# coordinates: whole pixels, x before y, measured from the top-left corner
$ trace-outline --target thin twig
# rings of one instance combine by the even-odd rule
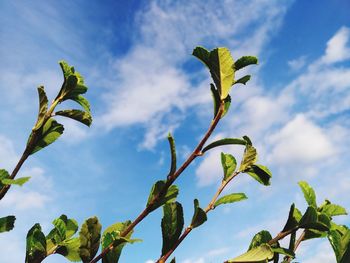
[[[224,104],[225,103],[221,102],[219,109],[215,117],[212,121],[207,131],[200,142],[187,159],[178,169],[175,173],[168,177],[162,190],[151,200],[146,207],[136,218],[120,235],[120,237],[125,237],[152,211],[151,208],[167,191],[168,189],[181,174],[192,162],[196,157],[203,155],[201,151],[204,145],[216,127],[223,113],[224,109]],[[110,251],[114,248],[113,242],[112,244],[104,249],[100,254],[90,261],[90,263],[96,263],[101,259]]]
[[[9,179],[14,179],[17,175],[19,171],[23,164],[30,155],[34,149],[36,145],[38,138],[38,130],[33,129],[31,135],[29,142],[28,142],[24,151],[21,157],[13,171],[10,176]],[[43,127],[47,121],[51,116],[56,106],[61,102],[63,97],[62,96],[53,101],[45,115],[41,127]],[[0,191],[0,200],[4,197],[12,185],[10,184],[3,186],[1,190]]]
[[[230,181],[240,173],[241,172],[237,171],[232,174],[227,180],[223,180],[220,186],[216,192],[212,199],[208,205],[204,210],[206,214],[215,208],[214,205],[220,195]],[[165,263],[166,261],[186,237],[192,230],[193,228],[190,226],[185,229],[185,230],[173,246],[168,252],[156,261],[156,263]]]

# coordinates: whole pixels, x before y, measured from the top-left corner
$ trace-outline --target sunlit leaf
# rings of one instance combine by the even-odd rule
[[[236,160],[231,154],[227,154],[221,153],[221,161],[224,173],[224,179],[222,180],[227,180],[234,172],[236,168],[237,164]]]
[[[248,251],[254,248],[258,247],[263,244],[266,243],[268,243],[272,238],[272,237],[269,231],[265,230],[263,230],[254,235],[254,236],[251,241],[250,245],[248,249]]]
[[[309,206],[314,206],[312,207],[317,208],[316,197],[315,193],[313,189],[308,183],[304,181],[303,181],[298,182],[298,183],[304,195],[304,197]]]
[[[47,111],[48,107],[48,100],[43,86],[39,86],[41,87],[38,87],[39,105],[38,119],[37,120],[36,124],[33,129],[35,130],[39,129],[42,125],[44,120],[44,117]]]
[[[234,203],[235,202],[241,201],[247,199],[247,196],[243,193],[231,193],[233,194],[229,194],[222,197],[217,200],[214,205],[214,208],[222,204]]]
[[[62,133],[63,133],[64,129],[63,125],[59,124],[57,121],[52,118],[50,118],[45,124],[42,129],[41,129],[37,131],[40,132],[38,142],[37,140],[36,145],[35,147],[31,153],[32,154],[40,150],[49,145],[59,138]]]
[[[57,115],[64,116],[75,120],[80,122],[88,126],[90,126],[92,122],[92,118],[89,112],[73,109],[72,110],[68,110],[58,111],[54,113]]]
[[[196,47],[192,54],[202,61],[209,69],[212,78],[220,95],[220,99],[223,100],[228,96],[229,92],[234,80],[234,62],[229,50],[223,47],[216,48],[210,51],[210,52],[202,47]]]
[[[248,262],[263,263],[267,262],[273,258],[274,257],[274,253],[271,248],[268,244],[263,244],[259,246],[254,248],[243,254],[233,259],[226,261],[229,263],[243,263]]]
[[[257,159],[257,153],[256,149],[252,146],[248,144],[247,144],[244,152],[239,171],[243,172],[247,170],[249,168],[256,163]]]
[[[19,177],[21,178],[14,179],[10,179],[6,178],[1,180],[1,183],[5,185],[17,185],[21,186],[28,181],[31,177]]]

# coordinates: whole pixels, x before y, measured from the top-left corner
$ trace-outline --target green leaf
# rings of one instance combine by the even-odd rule
[[[303,181],[298,182],[298,183],[304,195],[304,197],[309,206],[314,206],[312,207],[317,208],[316,197],[315,193],[313,189],[308,183],[304,181]]]
[[[81,261],[80,255],[79,254],[80,242],[80,238],[78,237],[67,240],[65,240],[62,244],[56,251],[57,254],[60,254],[65,257],[69,260],[73,262],[77,262]]]
[[[3,169],[0,169],[0,191],[5,185],[2,181],[9,178],[10,176],[7,170]]]
[[[210,86],[213,102],[214,110],[213,120],[217,114],[218,113],[221,101],[220,99],[220,95],[218,91],[214,85],[214,84],[211,83]]]
[[[250,138],[248,136],[244,135],[243,138],[246,142],[246,144],[252,146],[252,142]]]
[[[233,259],[227,261],[228,263],[232,263],[237,262],[235,263],[253,262],[258,263],[267,262],[270,260],[274,257],[274,253],[271,248],[268,244],[263,244],[258,247],[256,247],[241,255]]]
[[[350,231],[348,228],[347,232],[342,235],[339,232],[335,230],[331,230],[329,233],[328,238],[335,253],[336,257],[338,263],[345,263],[350,262]]]
[[[258,59],[256,57],[252,56],[244,56],[240,58],[234,63],[234,69],[237,71],[249,65],[256,64],[258,64]]]
[[[176,169],[176,151],[175,142],[173,137],[170,133],[168,135],[168,139],[170,148],[171,156],[171,166],[170,171],[168,175],[169,176],[170,176],[175,173]]]
[[[236,160],[231,154],[227,154],[221,153],[221,161],[224,173],[224,177],[223,180],[226,181],[234,172],[236,168],[237,164]]]
[[[84,222],[79,233],[80,242],[79,253],[80,256],[83,262],[89,262],[93,259],[97,252],[98,251],[101,234],[101,227],[102,227],[97,217],[91,217]]]
[[[325,204],[320,207],[320,211],[325,214],[329,216],[329,217],[341,215],[347,215],[347,212],[345,208],[341,206],[335,204],[331,204],[330,202],[326,204]]]
[[[0,220],[0,233],[9,231],[13,229],[14,227],[14,223],[16,219],[16,217],[11,215],[12,216],[1,217]]]
[[[301,227],[305,225],[317,222],[317,213],[316,209],[312,206],[309,206],[304,214],[300,220],[299,224]]]
[[[192,228],[195,228],[203,224],[207,219],[207,217],[205,211],[201,208],[199,206],[199,202],[196,198],[194,201],[194,214],[192,218],[191,225]]]
[[[176,263],[175,257],[169,262],[172,263]]]
[[[163,206],[163,216],[161,224],[162,230],[163,245],[162,246],[162,256],[166,254],[174,245],[180,236],[184,225],[183,210],[181,204],[177,202],[169,203]]]
[[[101,242],[102,246],[102,250],[106,248],[112,244],[113,243],[114,248],[105,256],[102,259],[102,263],[115,263],[119,260],[122,250],[126,243],[132,243],[140,240],[132,239],[130,239],[131,235],[132,235],[133,231],[130,231],[126,237],[120,237],[120,234],[132,223],[129,220],[125,222],[119,222],[112,225],[107,228],[103,233]]]
[[[305,229],[305,234],[303,240],[307,240],[317,238],[322,238],[327,236],[327,231],[320,231],[313,229]]]
[[[13,185],[13,184],[21,186],[28,181],[31,177],[23,177],[15,179],[10,179],[6,178],[1,180],[1,183],[5,185]]]
[[[211,88],[211,92],[213,100],[214,110],[214,114],[213,119],[215,118],[219,110],[221,102],[220,96],[218,91],[213,84],[210,84]],[[221,116],[222,119],[225,116],[229,109],[231,102],[231,97],[229,94],[224,100],[224,110]]]
[[[165,181],[161,180],[159,181],[158,181],[153,185],[148,199],[147,206],[150,206],[150,211],[152,211],[165,204],[171,202],[175,201],[179,191],[177,186],[175,185],[171,185],[168,189],[166,193],[161,194],[161,195],[155,203],[152,203],[155,197],[161,193],[164,188],[165,184]]]
[[[232,203],[247,199],[247,196],[243,193],[231,193],[233,194],[226,195],[220,198],[215,202],[214,207],[215,208],[220,205],[223,204]]]
[[[90,126],[92,122],[92,118],[89,112],[73,109],[72,110],[68,110],[58,111],[54,114],[58,115],[63,116],[73,119],[82,123],[88,126]]]
[[[260,165],[252,165],[246,170],[246,174],[247,173],[260,183],[266,186],[269,185],[270,185],[270,180],[272,176],[271,172],[270,171],[266,166]]]
[[[288,217],[286,224],[283,229],[282,232],[288,231],[295,228],[299,225],[300,219],[301,221],[302,216],[301,212],[296,208],[294,202],[291,206]]]
[[[35,130],[39,129],[42,125],[44,120],[45,114],[47,113],[48,105],[48,100],[43,86],[39,86],[37,90],[38,90],[39,102],[39,107],[38,118],[36,124],[33,129]]]
[[[295,254],[292,250],[285,248],[279,247],[275,247],[277,248],[271,248],[274,253],[282,254],[292,258],[295,258]]]
[[[60,99],[61,101],[65,100],[70,99],[86,92],[88,88],[84,85],[84,81],[82,76],[77,72],[75,71],[74,67],[70,67],[65,61],[60,61],[59,63],[63,72],[64,80],[60,91],[56,99]]]
[[[234,84],[241,84],[246,85],[247,82],[251,79],[251,75],[245,75],[245,76],[241,78],[234,82]]]
[[[67,96],[67,99],[73,100],[74,101],[81,105],[86,112],[90,113],[90,104],[88,100],[84,97],[81,95],[76,95],[72,96]]]
[[[243,172],[249,168],[254,164],[256,163],[257,159],[257,153],[256,149],[252,146],[248,144],[247,144],[245,149],[239,170],[239,171]]]
[[[41,230],[41,228],[40,224],[36,224],[28,231],[26,239],[26,255],[25,262],[28,263],[39,263],[43,261],[45,259],[46,255],[46,241],[45,236]]]
[[[223,47],[216,48],[209,52],[202,47],[198,47],[194,49],[193,54],[195,56],[205,64],[209,69],[212,78],[217,88],[220,95],[220,99],[223,100],[228,96],[231,87],[234,81],[234,67],[233,69],[234,62],[229,50]]]
[[[64,129],[63,125],[59,124],[57,121],[52,118],[50,118],[45,124],[42,129],[42,130],[37,131],[40,132],[38,141],[37,142],[35,147],[31,153],[32,154],[44,148],[52,143],[57,140],[62,133],[63,133]]]
[[[254,236],[251,241],[250,245],[248,249],[248,251],[254,248],[258,247],[263,244],[266,243],[268,243],[272,238],[272,237],[269,231],[265,230],[263,230],[254,235]]]
[[[202,149],[202,153],[204,153],[209,150],[216,147],[226,145],[246,145],[246,141],[244,139],[236,138],[227,138],[219,140],[211,143]]]

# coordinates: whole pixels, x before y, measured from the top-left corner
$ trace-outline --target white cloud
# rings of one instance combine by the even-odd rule
[[[18,161],[19,157],[15,151],[14,146],[11,140],[4,136],[0,134],[0,155],[1,165],[1,169],[5,169],[10,173],[9,169],[15,166],[17,161]]]
[[[258,55],[278,26],[290,1],[254,1],[244,4],[238,1],[229,1],[225,2],[209,1],[204,5],[199,0],[184,4],[181,0],[171,4],[159,1],[150,4],[146,9],[139,13],[137,22],[141,29],[136,34],[135,45],[125,57],[116,60],[114,64],[116,79],[114,86],[105,98],[109,108],[101,117],[100,125],[110,128],[136,124],[141,124],[147,128],[145,142],[141,145],[147,148],[154,146],[160,135],[155,132],[160,125],[152,119],[163,121],[167,119],[168,124],[175,129],[179,124],[177,117],[173,122],[174,113],[183,116],[188,108],[207,101],[209,96],[190,97],[194,95],[194,89],[200,94],[204,93],[202,89],[203,83],[196,84],[198,77],[194,74],[186,73],[181,67],[190,58],[189,54],[196,45],[206,45],[210,47],[217,45],[225,45],[235,50],[234,56],[250,54]],[[252,33],[248,35],[242,34],[245,29],[254,25]],[[241,9],[250,10],[249,16],[237,11]],[[240,42],[235,41],[239,34]],[[204,91],[208,94],[208,88]]]
[[[346,27],[341,27],[336,33],[327,43],[327,46],[325,54],[321,59],[321,61],[328,64],[329,63],[333,63],[343,61],[350,58],[350,48],[348,44],[350,37],[350,29]]]
[[[293,71],[297,71],[301,69],[305,66],[306,62],[306,56],[301,56],[297,58],[289,61],[287,63],[291,70]]]
[[[324,159],[336,153],[336,148],[327,137],[324,131],[310,120],[300,113],[294,119],[289,122],[279,131],[271,136],[269,141],[272,146],[273,144],[273,149],[269,159],[281,164],[290,163],[302,163],[306,164],[312,162]]]

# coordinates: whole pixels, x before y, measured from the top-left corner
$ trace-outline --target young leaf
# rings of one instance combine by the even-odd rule
[[[252,165],[246,170],[246,174],[247,173],[260,183],[266,186],[269,185],[270,185],[270,180],[272,176],[271,172],[270,171],[266,166],[260,165]]]
[[[305,234],[303,240],[303,241],[316,238],[322,238],[327,236],[327,231],[320,231],[313,229],[305,229]]]
[[[38,118],[36,124],[33,129],[35,130],[39,129],[42,125],[44,120],[44,117],[47,111],[48,107],[48,100],[43,86],[39,86],[41,87],[38,87],[39,105],[39,109]]]
[[[273,258],[274,257],[274,253],[271,248],[268,244],[263,244],[259,246],[254,248],[243,254],[233,259],[226,261],[229,263],[240,263],[251,262],[258,263],[267,262]]]
[[[256,57],[252,56],[244,56],[240,58],[234,63],[234,69],[237,71],[249,65],[256,64],[258,64],[258,59]]]
[[[235,81],[234,84],[241,84],[246,85],[247,82],[251,79],[251,75],[246,75],[241,78]]]
[[[90,113],[90,104],[88,100],[84,97],[81,95],[76,95],[72,96],[67,96],[67,99],[73,100],[74,101],[81,105],[86,112]]]
[[[285,248],[279,247],[275,247],[277,248],[271,248],[274,253],[282,254],[289,257],[294,258],[295,258],[295,254],[292,250]]]
[[[256,149],[252,146],[248,144],[246,146],[239,170],[239,171],[243,172],[249,168],[254,164],[256,163],[257,159],[257,153]]]
[[[13,229],[14,227],[14,223],[16,219],[16,217],[11,215],[12,216],[1,217],[0,220],[0,233],[9,231]]]
[[[25,183],[31,178],[29,177],[22,177],[20,178],[14,179],[10,179],[6,178],[1,180],[1,183],[5,185],[13,185],[13,184],[21,186]]]
[[[234,193],[227,195],[220,198],[215,202],[214,207],[215,208],[220,205],[223,204],[232,203],[247,199],[247,196],[243,193]]]
[[[237,164],[236,160],[231,154],[227,154],[221,153],[221,161],[224,173],[224,176],[223,180],[227,180],[234,172],[236,168]]]
[[[252,240],[248,249],[248,251],[254,248],[258,247],[263,244],[266,243],[268,243],[272,238],[272,237],[269,231],[265,230],[263,230],[255,234],[255,235],[252,239]]]
[[[101,234],[101,227],[102,227],[97,217],[91,217],[84,222],[79,233],[80,242],[79,253],[80,256],[83,262],[89,262],[93,259],[97,252],[98,251]]]
[[[316,196],[314,191],[312,187],[307,183],[308,182],[303,181],[298,182],[298,183],[304,195],[304,197],[309,206],[314,206],[312,207],[317,208],[316,200]]]
[[[203,224],[207,219],[207,217],[205,211],[201,208],[199,206],[199,202],[196,198],[194,201],[194,214],[192,218],[191,225],[192,228],[195,228]]]
[[[126,243],[133,243],[141,240],[136,239],[130,239],[131,235],[132,235],[133,231],[130,231],[128,235],[125,237],[120,237],[120,234],[132,223],[129,220],[125,222],[119,222],[112,225],[107,228],[103,233],[101,242],[102,248],[102,250],[109,246],[113,243],[114,248],[105,256],[102,259],[102,263],[117,263],[121,254],[122,250]]]
[[[195,56],[203,62],[209,69],[212,78],[217,88],[220,95],[220,99],[223,100],[228,96],[229,92],[234,80],[234,70],[233,66],[234,62],[229,50],[222,47],[214,49],[209,52],[205,49],[201,47],[194,48],[193,55]]]
[[[92,118],[89,112],[73,109],[72,110],[68,110],[58,111],[54,114],[58,115],[63,116],[73,119],[82,123],[88,126],[90,126],[92,122]]]
[[[161,224],[162,230],[163,245],[162,246],[162,256],[166,254],[174,245],[180,236],[184,225],[183,210],[181,204],[177,202],[169,203],[163,206],[163,216]]]
[[[218,113],[221,101],[219,92],[218,91],[215,86],[211,83],[210,86],[213,102],[214,110],[213,120],[217,114]]]
[[[0,169],[0,191],[1,189],[4,185],[5,185],[2,181],[9,178],[10,176],[7,170],[3,169]]]
[[[79,256],[80,244],[80,239],[81,238],[78,237],[67,240],[66,240],[60,245],[56,251],[56,253],[61,255],[65,257],[69,260],[73,262],[76,262],[81,261],[80,254]]]
[[[169,262],[172,263],[176,263],[175,257]]]
[[[28,263],[39,263],[43,261],[45,259],[46,255],[46,241],[45,236],[41,230],[41,228],[40,224],[36,224],[28,231],[26,241],[26,255],[25,262]]]
[[[291,206],[288,217],[286,224],[283,229],[282,232],[288,231],[295,228],[299,225],[299,222],[302,217],[302,215],[300,211],[296,208],[294,202]]]
[[[335,204],[331,204],[330,202],[326,204],[321,206],[320,208],[320,212],[321,212],[329,216],[329,217],[341,215],[347,215],[347,212],[345,208],[341,206]]]
[[[301,228],[309,228],[309,226],[317,222],[317,213],[316,209],[312,206],[309,206],[306,210],[306,211],[303,216],[300,220],[299,224]]]
[[[151,206],[149,211],[152,211],[165,204],[171,202],[175,201],[179,191],[177,186],[175,185],[171,185],[168,189],[166,193],[161,195],[155,203],[151,203],[157,195],[164,189],[165,183],[165,182],[161,180],[159,181],[158,181],[153,185],[148,199],[147,206]]]
[[[246,145],[246,141],[244,139],[236,138],[227,138],[219,140],[211,143],[202,149],[202,153],[204,153],[209,150],[216,147],[226,145]]]
[[[31,153],[32,154],[44,148],[52,143],[56,140],[57,140],[59,136],[63,133],[64,129],[63,125],[59,124],[57,121],[52,118],[50,118],[45,124],[40,132],[39,138],[34,149]]]
[[[342,235],[337,231],[336,230],[332,230],[330,231],[328,236],[329,242],[330,242],[335,253],[336,257],[338,263],[346,263],[350,262],[350,230],[348,229],[347,228],[347,232]]]
[[[168,139],[170,148],[171,156],[171,166],[170,171],[168,175],[169,176],[175,173],[176,169],[176,151],[175,142],[173,137],[169,132],[168,137]]]

